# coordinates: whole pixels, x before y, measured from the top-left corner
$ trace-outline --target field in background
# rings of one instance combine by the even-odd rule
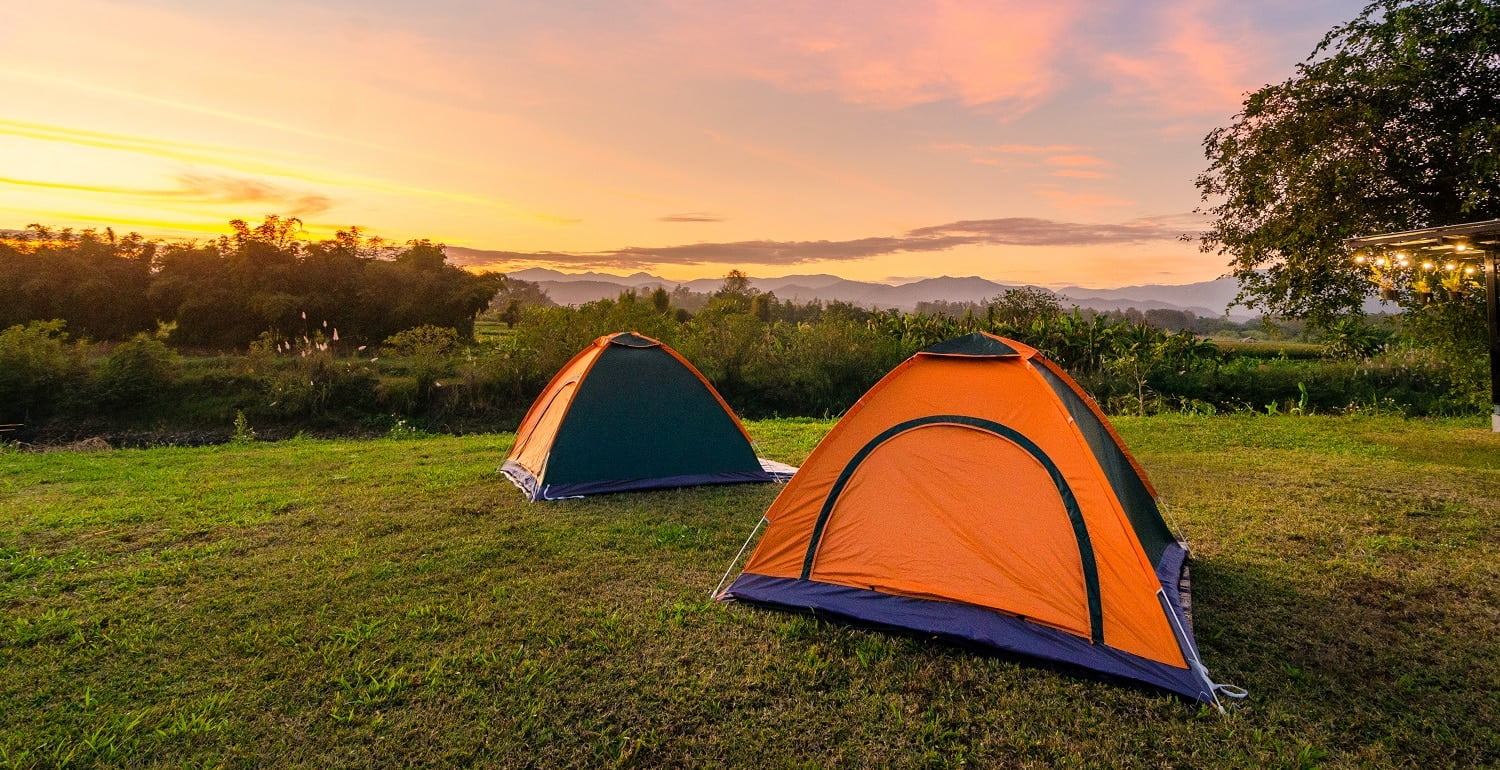
[[[1168,503],[1170,518],[1195,547],[1194,615],[1203,656],[1216,678],[1249,688],[1250,701],[1227,716],[1157,693],[948,646],[709,600],[707,595],[777,490],[772,486],[709,487],[530,505],[496,472],[511,435],[288,442],[84,453],[0,454],[0,767],[286,764],[337,766],[486,763],[509,766],[919,766],[959,764],[1446,767],[1500,763],[1500,658],[1494,651],[1500,632],[1500,438],[1469,422],[1424,422],[1379,418],[1159,416],[1116,421]],[[815,419],[749,422],[765,456],[799,464],[832,423]]]

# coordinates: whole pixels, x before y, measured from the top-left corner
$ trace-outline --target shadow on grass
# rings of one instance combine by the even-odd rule
[[[1321,582],[1288,576],[1273,563],[1221,558],[1194,564],[1195,625],[1202,657],[1217,679],[1230,680],[1250,690],[1250,705],[1275,723],[1291,720],[1316,723],[1327,729],[1331,747],[1368,756],[1419,758],[1425,763],[1482,766],[1500,759],[1495,732],[1485,723],[1496,704],[1491,685],[1495,674],[1493,623],[1478,595],[1456,580],[1425,584],[1409,572],[1385,576],[1349,560],[1323,565]]]

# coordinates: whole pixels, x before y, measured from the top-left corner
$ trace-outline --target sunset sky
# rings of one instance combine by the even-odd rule
[[[1208,280],[1224,272],[1224,260],[1176,239],[1200,226],[1193,178],[1204,167],[1201,138],[1233,117],[1246,91],[1288,77],[1330,27],[1353,18],[1365,3],[1352,0],[1092,0],[988,0],[784,2],[529,0],[317,0],[160,0],[130,3],[54,0],[0,6],[0,229],[43,224],[124,229],[176,238],[227,233],[226,221],[273,213],[299,217],[313,239],[353,224],[390,239],[424,238],[498,253],[488,267],[649,272],[680,280],[743,270],[759,276],[823,272],[861,280],[902,280],[947,274],[1051,285],[1111,286]]]

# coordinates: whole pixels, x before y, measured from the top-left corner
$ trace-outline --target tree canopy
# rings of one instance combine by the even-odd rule
[[[1214,221],[1201,240],[1202,249],[1230,257],[1230,270],[1242,283],[1241,302],[1277,315],[1303,317],[1322,324],[1357,308],[1373,287],[1350,261],[1342,240],[1352,236],[1454,224],[1500,217],[1500,5],[1491,0],[1380,0],[1367,6],[1356,19],[1329,32],[1291,79],[1251,93],[1231,125],[1213,130],[1203,142],[1209,166],[1195,181]]]
[[[476,313],[488,305],[505,279],[498,275],[475,275],[445,263],[443,245],[424,240],[409,241],[404,249],[363,235],[355,228],[340,232],[332,239],[315,243],[298,239],[301,222],[272,215],[254,227],[239,219],[229,223],[233,233],[205,243],[150,241],[135,233],[119,238],[112,232],[57,230],[35,225],[23,233],[0,236],[0,286],[10,287],[0,306],[0,329],[34,320],[61,319],[74,334],[119,341],[163,323],[175,324],[170,337],[174,343],[205,348],[242,348],[264,333],[283,338],[339,332],[347,343],[377,342],[403,330],[428,324],[456,329],[463,337],[471,334]]]

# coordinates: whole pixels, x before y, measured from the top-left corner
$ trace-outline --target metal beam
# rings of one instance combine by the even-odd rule
[[[1466,236],[1478,239],[1488,235],[1500,236],[1500,219],[1399,232],[1357,237],[1345,239],[1345,243],[1352,248],[1358,248],[1376,246],[1400,246],[1427,243],[1441,243],[1443,239]]]

